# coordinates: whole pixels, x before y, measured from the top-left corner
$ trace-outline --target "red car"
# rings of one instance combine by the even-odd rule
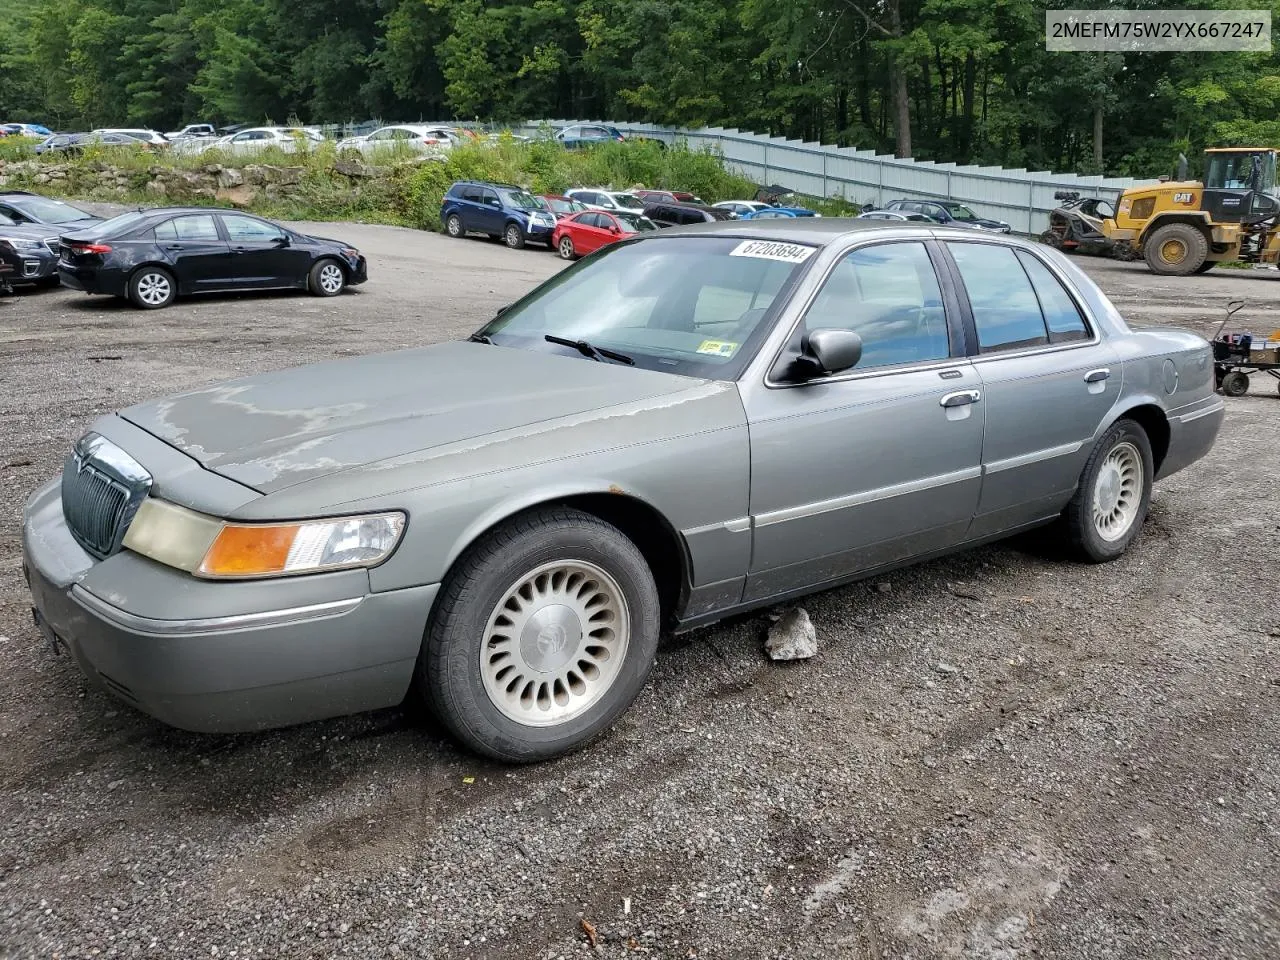
[[[657,226],[647,218],[633,214],[587,210],[569,215],[559,221],[552,235],[552,245],[563,259],[570,260],[590,253],[604,246],[640,232],[658,230]]]
[[[541,195],[541,199],[545,201],[558,221],[570,215],[590,209],[584,204],[572,198],[560,195]]]
[[[703,201],[695,195],[687,192],[677,191],[645,190],[633,190],[632,193],[648,203],[656,202],[677,203],[692,203],[703,205]]]

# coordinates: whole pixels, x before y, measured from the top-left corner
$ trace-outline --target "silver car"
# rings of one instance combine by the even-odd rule
[[[107,691],[170,724],[198,731],[237,731],[289,724],[423,698],[464,745],[507,762],[543,759],[580,746],[608,729],[645,684],[662,630],[679,631],[1042,525],[1052,525],[1074,556],[1095,564],[1121,556],[1142,529],[1153,484],[1208,453],[1223,421],[1208,343],[1190,332],[1130,329],[1093,282],[1054,250],[1008,237],[908,224],[810,219],[717,223],[645,233],[608,246],[546,281],[464,341],[285,370],[201,388],[99,418],[70,453],[62,475],[36,491],[25,508],[23,549],[38,625]]]

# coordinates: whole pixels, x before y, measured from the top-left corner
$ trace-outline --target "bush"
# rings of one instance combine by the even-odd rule
[[[386,156],[387,164],[367,170],[368,176],[342,174],[346,164],[359,159],[339,157],[332,141],[292,155],[271,147],[248,158],[210,151],[194,155],[178,151],[157,153],[130,148],[91,146],[78,156],[31,156],[28,144],[8,155],[6,142],[0,139],[0,159],[35,161],[2,171],[11,186],[89,199],[155,203],[158,197],[147,188],[154,180],[164,180],[170,201],[215,204],[209,190],[200,191],[190,175],[215,166],[242,168],[251,164],[301,169],[301,178],[286,189],[260,191],[247,208],[262,215],[298,220],[355,220],[440,229],[439,211],[446,189],[456,180],[483,180],[516,184],[538,193],[561,193],[575,186],[625,190],[638,183],[649,188],[688,190],[710,202],[754,196],[752,181],[726,170],[719,155],[708,150],[692,151],[680,144],[664,150],[652,142],[609,143],[583,150],[569,150],[549,140],[521,142],[507,135],[496,142],[460,145],[438,158]],[[107,168],[115,175],[106,186],[99,175]],[[57,180],[39,176],[57,168]]]

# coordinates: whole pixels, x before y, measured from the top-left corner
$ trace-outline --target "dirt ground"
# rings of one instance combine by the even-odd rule
[[[59,290],[0,300],[0,933],[0,957],[392,957],[555,958],[590,954],[588,925],[603,956],[763,958],[1273,958],[1280,955],[1280,400],[1270,380],[1229,404],[1225,430],[1211,457],[1158,486],[1145,532],[1124,560],[1100,568],[1065,564],[1026,543],[991,547],[809,599],[822,650],[811,662],[778,666],[762,654],[762,619],[746,618],[669,641],[645,693],[615,731],[582,754],[531,768],[506,769],[457,750],[439,731],[397,710],[253,736],[208,737],[169,730],[94,690],[37,638],[21,576],[18,523],[26,494],[59,469],[67,448],[96,414],[195,384],[318,359],[416,345],[464,334],[560,265],[552,254],[381,227],[322,224],[315,231],[356,243],[371,257],[371,282],[336,301],[289,294],[195,300],[156,314]],[[1260,333],[1280,326],[1280,273],[1228,271],[1163,282],[1138,265],[1093,260],[1085,265],[1134,322],[1172,323],[1208,334],[1230,297],[1249,299],[1240,321]]]

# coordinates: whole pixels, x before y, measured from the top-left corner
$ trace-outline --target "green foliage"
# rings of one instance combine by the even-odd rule
[[[752,182],[725,169],[718,155],[676,147],[663,151],[654,144],[621,143],[573,152],[549,141],[518,142],[507,135],[495,146],[478,144],[456,147],[441,160],[418,157],[379,167],[373,177],[342,174],[333,142],[293,155],[269,147],[251,158],[224,156],[213,150],[199,155],[155,154],[128,148],[92,146],[72,158],[33,158],[29,144],[0,139],[0,160],[34,160],[15,171],[11,164],[4,170],[10,186],[91,199],[154,203],[157,195],[147,189],[151,181],[165,182],[167,202],[214,204],[216,199],[198,191],[204,180],[181,176],[219,166],[243,169],[248,164],[300,171],[300,179],[285,189],[260,190],[248,208],[263,215],[292,220],[351,220],[438,229],[440,208],[445,191],[455,180],[472,179],[518,184],[538,193],[560,193],[577,185],[627,189],[639,183],[646,187],[691,190],[710,202],[754,196]],[[107,168],[128,182],[123,188],[104,184],[99,174]],[[38,181],[39,174],[54,169],[61,175],[55,180]]]
[[[506,121],[543,117],[637,120],[677,125],[709,124],[890,152],[909,137],[911,154],[919,159],[1142,175],[1162,172],[1170,143],[1187,142],[1193,158],[1206,143],[1277,142],[1280,128],[1280,53],[1047,53],[1044,44],[1044,10],[1071,6],[1064,0],[431,0],[0,0],[0,120],[38,121],[63,130],[127,124],[169,129],[192,121],[260,123],[296,115],[316,124],[373,118]],[[1238,8],[1241,0],[1198,0],[1198,8]],[[906,96],[907,126],[899,131],[898,89]],[[655,172],[633,156],[637,178]]]

